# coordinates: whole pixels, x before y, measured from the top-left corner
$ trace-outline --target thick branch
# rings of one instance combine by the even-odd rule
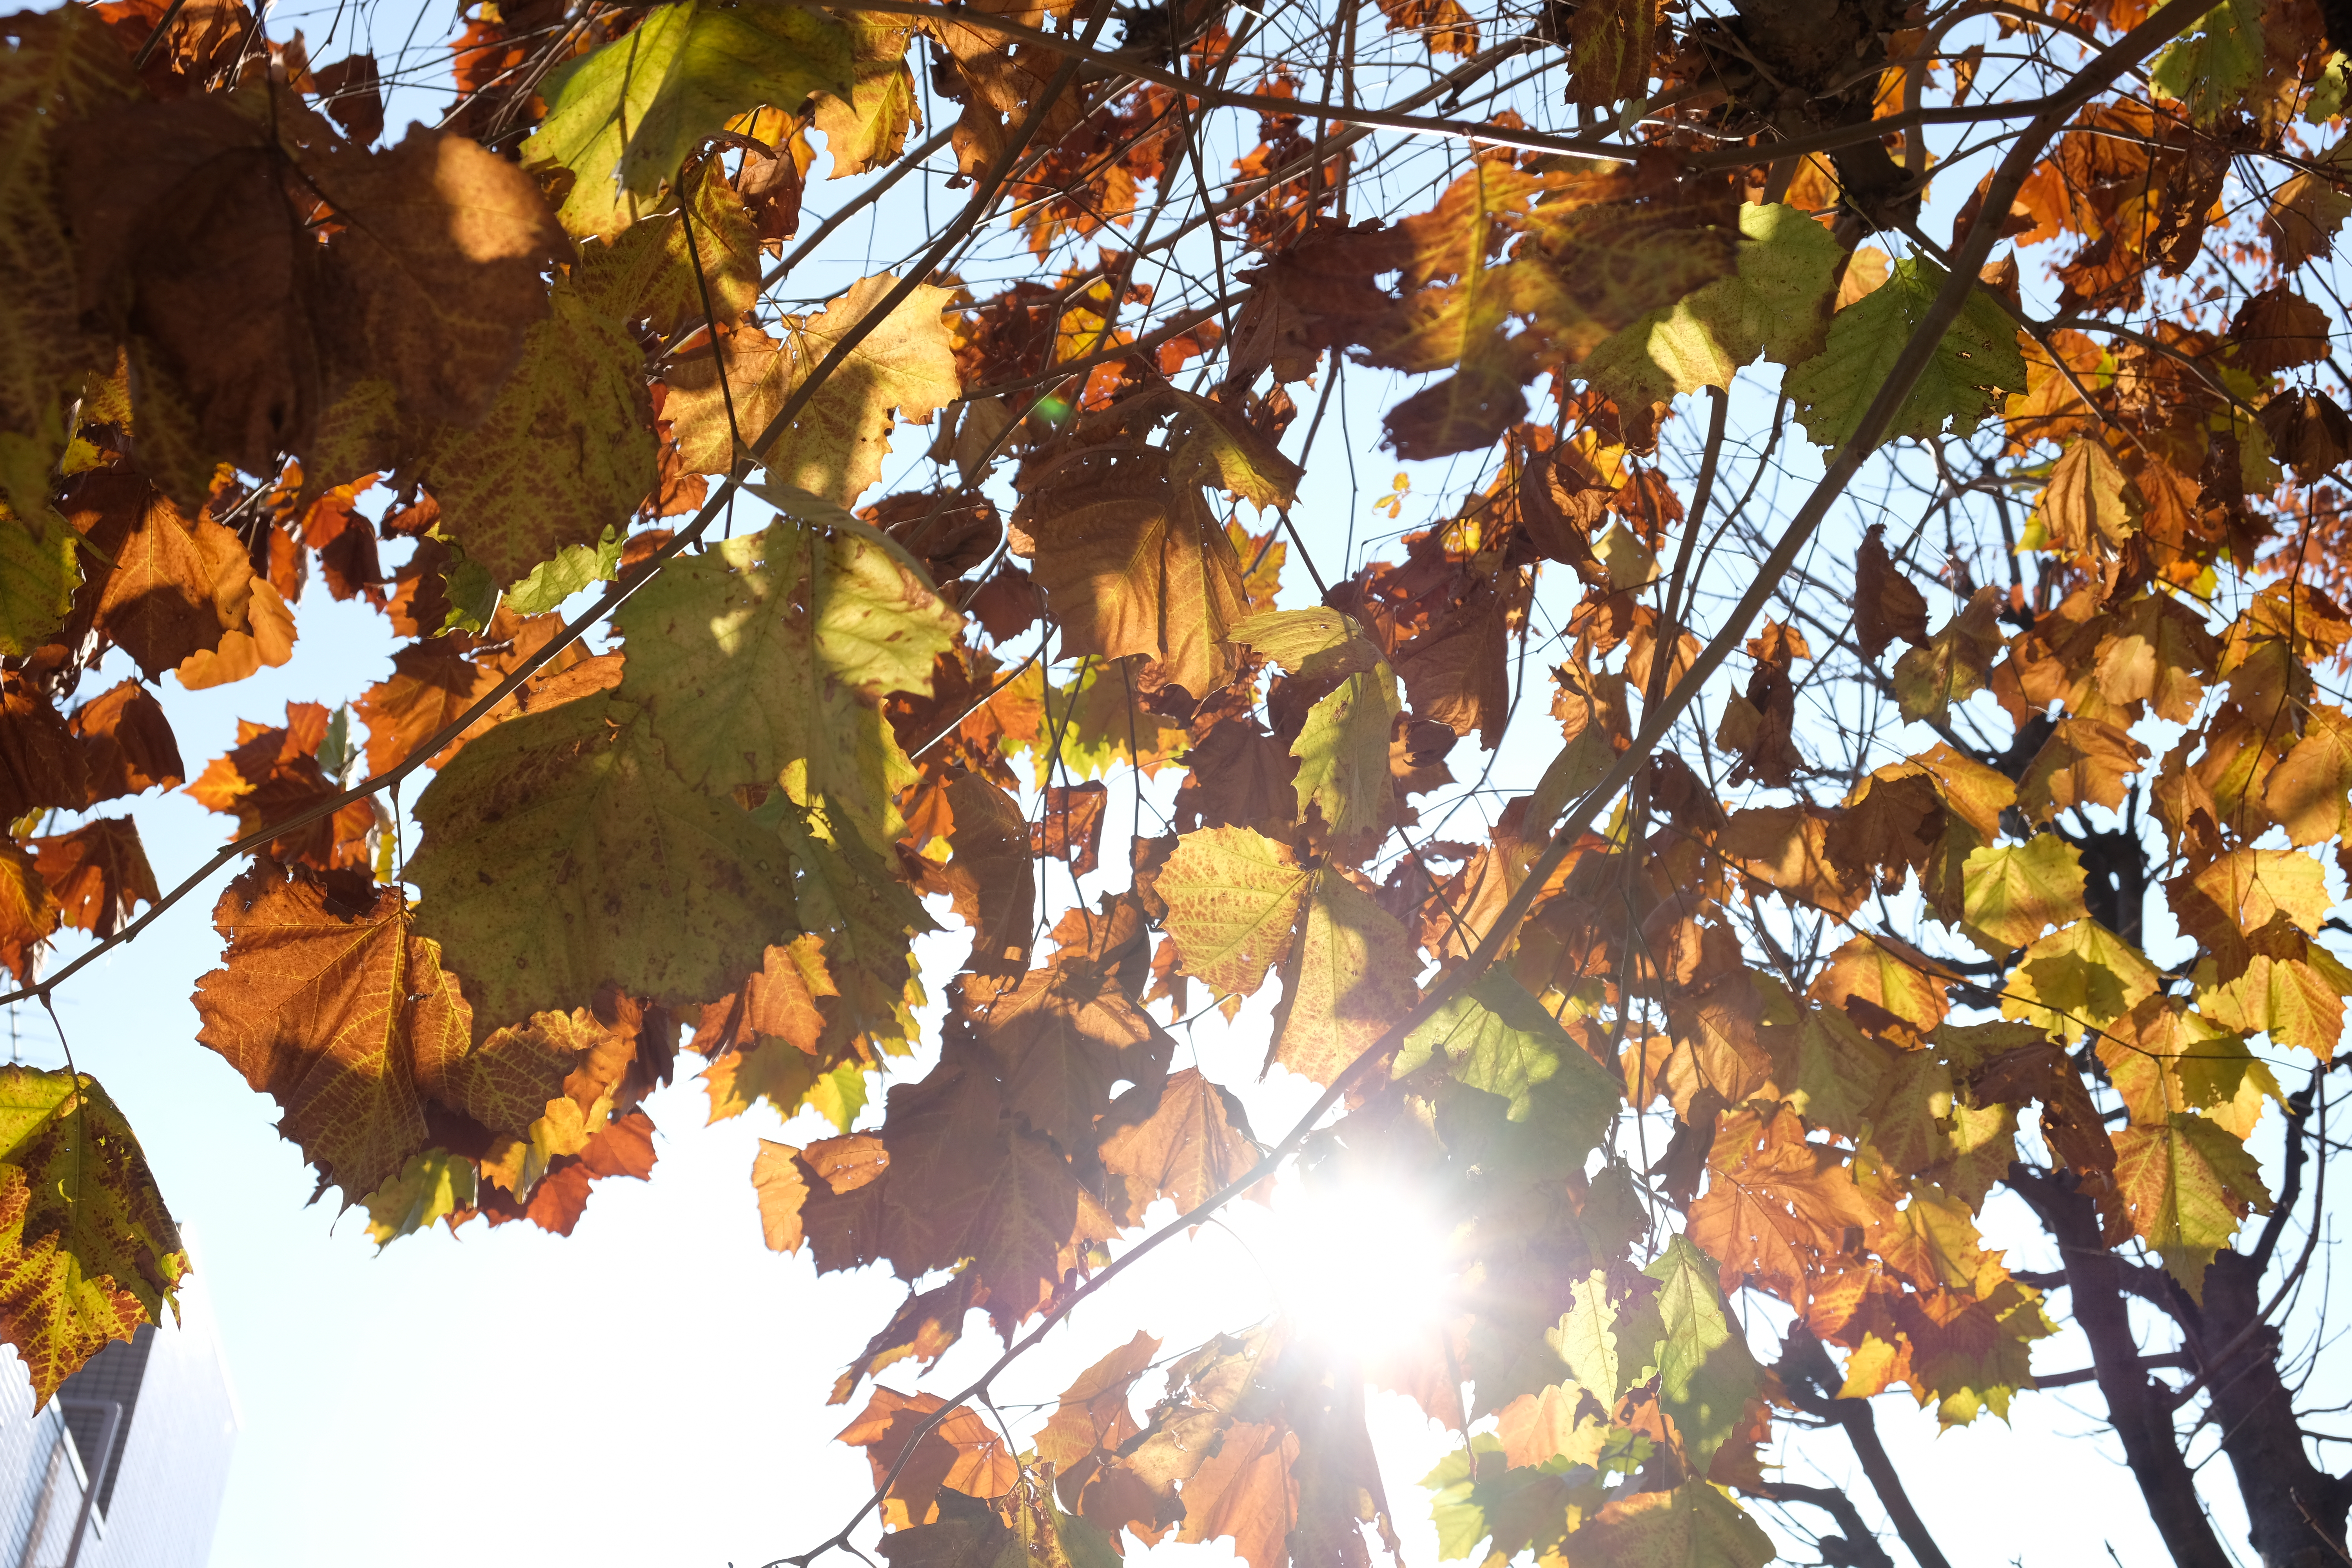
[[[2070,1174],[2045,1175],[2021,1163],[2011,1164],[2008,1183],[2032,1207],[2060,1247],[2071,1295],[2072,1315],[2091,1346],[2097,1383],[2153,1522],[2179,1568],[2230,1568],[2231,1561],[2197,1498],[2194,1479],[2181,1453],[2173,1425],[2170,1392],[2147,1376],[2116,1273],[2116,1260],[2104,1244],[2093,1200],[2077,1190]]]
[[[1949,1568],[1949,1563],[1909,1499],[1899,1474],[1875,1431],[1874,1415],[1867,1400],[1838,1397],[1843,1379],[1821,1342],[1800,1322],[1787,1337],[1778,1372],[1801,1409],[1843,1427],[1899,1537],[1921,1568]]]
[[[1894,1561],[1882,1548],[1861,1518],[1852,1500],[1841,1490],[1787,1482],[1770,1482],[1759,1487],[1742,1487],[1748,1495],[1781,1503],[1801,1503],[1829,1513],[1843,1535],[1822,1537],[1815,1543],[1831,1568],[1895,1568]]]

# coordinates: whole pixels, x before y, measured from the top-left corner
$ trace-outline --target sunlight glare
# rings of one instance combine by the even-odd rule
[[[1253,1243],[1273,1282],[1278,1307],[1296,1326],[1339,1352],[1365,1359],[1411,1348],[1434,1331],[1444,1315],[1453,1280],[1446,1257],[1446,1233],[1433,1205],[1405,1184],[1366,1173],[1344,1175],[1323,1171],[1303,1181],[1292,1177],[1278,1188],[1262,1242]]]

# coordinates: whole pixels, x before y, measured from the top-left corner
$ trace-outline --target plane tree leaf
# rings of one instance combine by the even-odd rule
[[[921,422],[962,393],[950,337],[940,317],[951,290],[925,284],[917,287],[858,342],[785,428],[754,456],[774,482],[846,506],[878,481],[895,421]],[[814,315],[782,318],[778,337],[747,326],[721,333],[717,350],[703,348],[683,356],[665,373],[669,391],[663,416],[673,422],[682,465],[701,474],[728,471],[736,458],[735,438],[752,443],[837,345],[877,310],[899,280],[886,273],[860,279]]]
[[[2068,925],[2086,914],[2082,896],[2085,879],[2079,851],[2058,835],[2044,833],[2021,845],[1986,846],[1969,853],[1964,869],[1966,930],[1990,939],[1989,951],[2005,952],[2030,943],[2050,927]]]
[[[953,644],[961,619],[942,604],[919,566],[873,527],[846,519],[828,529],[781,516],[768,529],[677,560],[630,599],[615,619],[628,647],[619,695],[642,704],[672,766],[688,785],[712,793],[781,782],[803,805],[820,797],[877,853],[898,837],[890,798],[914,778],[880,707],[887,693],[930,694],[933,660]]]
[[[1922,256],[1895,260],[1885,283],[1834,316],[1821,353],[1792,369],[1784,384],[1808,434],[1817,445],[1832,449],[1844,446],[1942,287],[1948,274]],[[1976,289],[1938,343],[1925,370],[1880,438],[1931,440],[1946,433],[1965,437],[1999,405],[2002,395],[2024,392],[2026,374],[2014,323],[1989,294]]]
[[[1393,1065],[1392,1077],[1404,1078],[1443,1053],[1454,1080],[1507,1100],[1509,1120],[1523,1121],[1539,1111],[1550,1134],[1571,1149],[1597,1148],[1621,1100],[1617,1081],[1572,1039],[1543,1005],[1507,973],[1492,972],[1446,1005],[1407,1037]]]
[[[198,1037],[284,1110],[279,1130],[351,1203],[374,1193],[436,1140],[427,1118],[455,1114],[495,1134],[523,1135],[560,1093],[574,1063],[568,1035],[540,1028],[499,1030],[477,1045],[471,1008],[441,963],[438,943],[418,933],[403,889],[262,863],[225,889],[215,920],[226,942],[225,966],[201,978],[194,1001],[203,1024]]]
[[[1402,710],[1394,670],[1352,619],[1328,610],[1264,612],[1232,630],[1229,640],[1254,647],[1301,679],[1330,688],[1313,702],[1289,753],[1299,761],[1295,784],[1300,814],[1315,806],[1335,840],[1360,844],[1384,826],[1394,795],[1390,763],[1391,732]]]
[[[2179,1110],[2161,1122],[2126,1127],[2116,1134],[2116,1179],[2137,1235],[2161,1257],[2168,1270],[2200,1300],[2205,1269],[2218,1250],[2229,1245],[2247,1213],[2268,1213],[2272,1205],[2256,1161],[2238,1139],[2206,1117]]]
[[[852,45],[847,27],[825,13],[767,0],[722,5],[714,0],[678,0],[651,8],[636,28],[584,57],[556,67],[539,89],[549,110],[521,151],[525,167],[566,169],[572,183],[558,214],[572,234],[612,237],[648,211],[694,149],[737,115],[765,102],[793,112],[814,91],[851,98]]]
[[[732,801],[691,788],[676,772],[643,706],[612,698],[578,701],[510,721],[467,746],[418,797],[414,812],[425,831],[405,873],[423,891],[417,929],[438,941],[483,1022],[493,1026],[585,1005],[604,982],[677,1007],[715,1000],[760,963],[766,945],[797,931],[786,846]]]
[[[12,1065],[0,1068],[0,1331],[31,1376],[37,1407],[110,1340],[131,1340],[138,1325],[157,1323],[188,1268],[188,1257],[129,1122],[101,1087],[89,1076]]]

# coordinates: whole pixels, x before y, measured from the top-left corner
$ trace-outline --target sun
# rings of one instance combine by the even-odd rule
[[[1406,1183],[1375,1174],[1290,1172],[1277,1184],[1270,1205],[1238,1205],[1231,1221],[1263,1280],[1273,1310],[1332,1352],[1358,1360],[1375,1360],[1425,1344],[1447,1315],[1457,1269],[1448,1259],[1448,1232],[1433,1204]]]

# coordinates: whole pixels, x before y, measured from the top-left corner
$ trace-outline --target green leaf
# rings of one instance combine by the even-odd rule
[[[786,847],[733,802],[692,789],[671,766],[645,708],[614,698],[578,700],[509,721],[467,745],[419,796],[414,812],[425,833],[405,875],[423,890],[416,929],[440,942],[445,966],[460,975],[478,1031],[587,1004],[606,981],[670,1006],[714,1001],[761,963],[765,947],[797,931]]]
[[[2261,80],[2265,51],[2263,26],[2264,0],[2223,0],[2200,17],[2193,32],[2169,45],[2149,67],[2149,83],[2158,96],[2184,103],[2198,124],[2209,123],[2236,107],[2247,90]]]
[[[2079,850],[2057,835],[2043,833],[2021,845],[1986,846],[1969,853],[1963,868],[1965,929],[1990,953],[2003,954],[2034,941],[2048,928],[2068,925],[2087,914],[2083,897],[2085,879]]]
[[[725,6],[713,0],[681,0],[652,8],[634,31],[549,73],[539,91],[550,109],[520,152],[526,169],[569,169],[574,181],[557,216],[572,235],[615,236],[647,211],[695,148],[735,116],[764,103],[792,113],[814,91],[852,97],[852,44],[846,26],[822,12],[768,0],[741,0]]]
[[[1402,711],[1394,671],[1352,618],[1328,609],[1261,612],[1234,629],[1228,640],[1253,647],[1301,680],[1339,683],[1313,704],[1289,753],[1299,760],[1295,784],[1301,816],[1314,805],[1335,839],[1356,844],[1381,831],[1393,798],[1389,746],[1394,720]]]
[[[887,692],[930,693],[933,658],[952,645],[961,619],[942,604],[921,570],[871,525],[847,521],[828,531],[788,518],[699,554],[681,555],[635,594],[615,617],[627,647],[620,695],[646,706],[654,732],[687,784],[719,795],[743,784],[778,783],[804,805],[821,796],[877,856],[900,835],[892,796],[915,776],[879,707]]]
[[[2020,1019],[2074,1044],[2090,1029],[2103,1028],[2161,988],[2161,974],[2137,948],[2093,920],[2083,919],[2036,942],[2026,949],[2003,987],[2001,1007],[2005,1018]]]
[[[550,315],[529,329],[520,360],[480,425],[466,431],[443,430],[425,453],[420,474],[441,508],[441,529],[499,584],[516,582],[570,545],[593,545],[608,528],[621,529],[659,480],[643,350],[620,323],[597,310],[568,285],[559,283],[550,295]]]
[[[611,243],[587,246],[573,274],[584,297],[600,311],[621,322],[645,321],[665,341],[715,320],[724,327],[740,321],[757,300],[762,259],[758,234],[749,213],[716,163],[705,162],[686,204],[635,224]],[[693,230],[690,245],[683,214],[692,214]]]
[[[619,530],[608,528],[594,546],[568,545],[551,561],[542,562],[504,595],[507,604],[518,616],[530,616],[556,608],[571,596],[594,583],[608,581],[617,574],[625,542]]]
[[[47,640],[63,624],[82,577],[77,554],[78,534],[45,506],[40,521],[28,524],[0,501],[0,653],[19,658]]]
[[[1570,1286],[1571,1308],[1546,1335],[1579,1385],[1591,1392],[1604,1408],[1612,1407],[1626,1390],[1654,1375],[1654,1354],[1663,1331],[1653,1331],[1645,1347],[1637,1347],[1616,1331],[1622,1310],[1610,1302],[1606,1270],[1597,1268]],[[1659,1330],[1654,1314],[1637,1314],[1626,1325],[1631,1339],[1639,1340],[1643,1328]],[[1625,1351],[1634,1350],[1629,1364]]]
[[[2240,1141],[2205,1117],[2177,1111],[2162,1125],[2128,1127],[2116,1133],[2117,1186],[2141,1238],[2161,1257],[2167,1269],[2200,1301],[2204,1271],[2217,1251],[2230,1244],[2242,1219],[2249,1211],[2267,1214],[2273,1205],[2255,1160]]]
[[[1885,283],[1833,317],[1822,352],[1792,370],[1783,383],[1814,443],[1832,450],[1844,447],[1943,286],[1948,274],[1925,258],[1906,257],[1895,262]],[[1988,292],[1975,288],[1881,438],[1932,439],[1946,432],[1965,438],[1998,404],[2000,395],[2026,390],[2025,364],[2016,346],[2017,327]]]
[[[1842,1008],[1809,1009],[1796,1026],[1795,1067],[1788,1103],[1812,1124],[1849,1137],[1859,1136],[1863,1118],[1885,1085],[1891,1065],[1887,1050],[1862,1033]]]
[[[1831,233],[1796,207],[1749,203],[1742,206],[1737,274],[1710,283],[1670,307],[1650,312],[1602,342],[1579,369],[1591,386],[1627,407],[1671,400],[1672,395],[1712,385],[1727,388],[1734,372],[1761,354],[1782,365],[1795,365],[1822,351],[1842,252]]]
[[[188,1267],[187,1257],[134,1134],[105,1091],[87,1076],[14,1066],[0,1068],[0,1336],[14,1346],[31,1377],[38,1405],[110,1340],[130,1340],[137,1323],[156,1321]]]
[[[1665,1332],[1657,1351],[1661,1404],[1674,1415],[1694,1466],[1703,1473],[1717,1449],[1732,1436],[1760,1384],[1760,1373],[1742,1337],[1735,1333],[1721,1290],[1717,1265],[1684,1236],[1672,1236],[1665,1252],[1643,1271],[1660,1283],[1656,1305]]]
[[[460,1208],[474,1205],[478,1173],[473,1162],[436,1147],[410,1158],[399,1174],[362,1200],[369,1215],[368,1234],[382,1247],[392,1240],[421,1231]]]
[[[1451,1076],[1465,1086],[1496,1095],[1509,1103],[1508,1120],[1524,1122],[1537,1110],[1544,1112],[1548,1130],[1565,1144],[1587,1152],[1599,1145],[1622,1099],[1616,1079],[1577,1045],[1545,1007],[1508,973],[1491,971],[1408,1037],[1398,1056],[1392,1076],[1403,1078],[1442,1051],[1452,1064]]]

